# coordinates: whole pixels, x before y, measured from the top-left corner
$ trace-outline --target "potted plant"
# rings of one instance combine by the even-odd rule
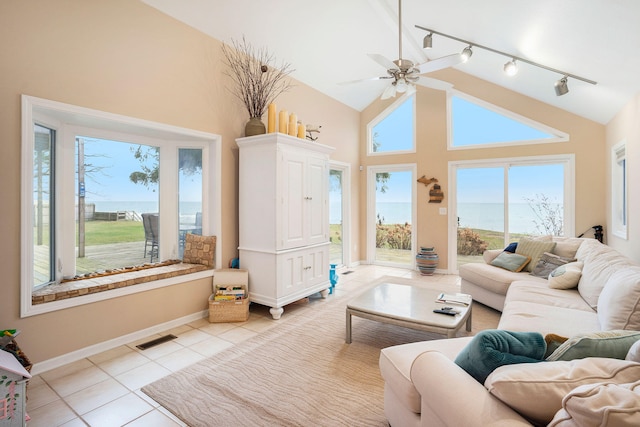
[[[243,37],[241,42],[232,40],[230,45],[223,43],[222,49],[228,68],[225,74],[233,80],[234,85],[229,88],[230,92],[242,101],[246,108],[250,118],[245,128],[245,136],[249,136],[267,133],[262,118],[269,104],[273,102],[277,96],[288,90],[293,86],[287,76],[293,71],[288,63],[283,63],[279,66],[274,65],[275,60],[266,48],[254,49]]]

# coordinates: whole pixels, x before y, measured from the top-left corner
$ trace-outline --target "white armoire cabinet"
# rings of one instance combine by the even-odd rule
[[[271,307],[270,311],[274,319],[280,319],[285,305],[318,292],[325,298],[329,287],[329,155],[334,149],[328,146],[279,133],[272,133],[236,139],[239,149],[239,247],[240,267],[249,271],[249,292],[251,301]]]

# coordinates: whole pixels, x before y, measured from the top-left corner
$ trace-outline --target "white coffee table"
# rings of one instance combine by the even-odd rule
[[[472,310],[472,301],[468,306],[436,303],[436,299],[442,291],[438,290],[409,285],[390,283],[383,283],[364,292],[347,303],[346,311],[346,343],[352,343],[352,316],[354,316],[414,329],[444,334],[449,338],[453,338],[461,327],[466,323],[466,330],[471,332]],[[454,316],[436,313],[432,311],[446,306],[450,306],[461,312]]]

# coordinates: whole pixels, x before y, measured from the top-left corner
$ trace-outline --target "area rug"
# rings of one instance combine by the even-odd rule
[[[353,317],[353,344],[345,344],[345,306],[351,296],[320,302],[317,306],[260,335],[144,387],[142,390],[188,425],[193,427],[234,426],[388,426],[383,410],[383,383],[378,366],[379,350],[388,346],[417,341],[443,338],[442,335],[418,331]],[[474,310],[474,331],[484,328],[475,316],[479,310]],[[488,323],[497,318],[497,313]]]

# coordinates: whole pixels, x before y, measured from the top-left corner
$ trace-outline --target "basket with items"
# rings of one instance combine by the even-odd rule
[[[213,282],[214,292],[209,298],[209,322],[215,323],[230,322],[243,322],[248,320],[249,314],[248,273],[246,270],[236,269],[223,269],[214,271],[214,277]]]

